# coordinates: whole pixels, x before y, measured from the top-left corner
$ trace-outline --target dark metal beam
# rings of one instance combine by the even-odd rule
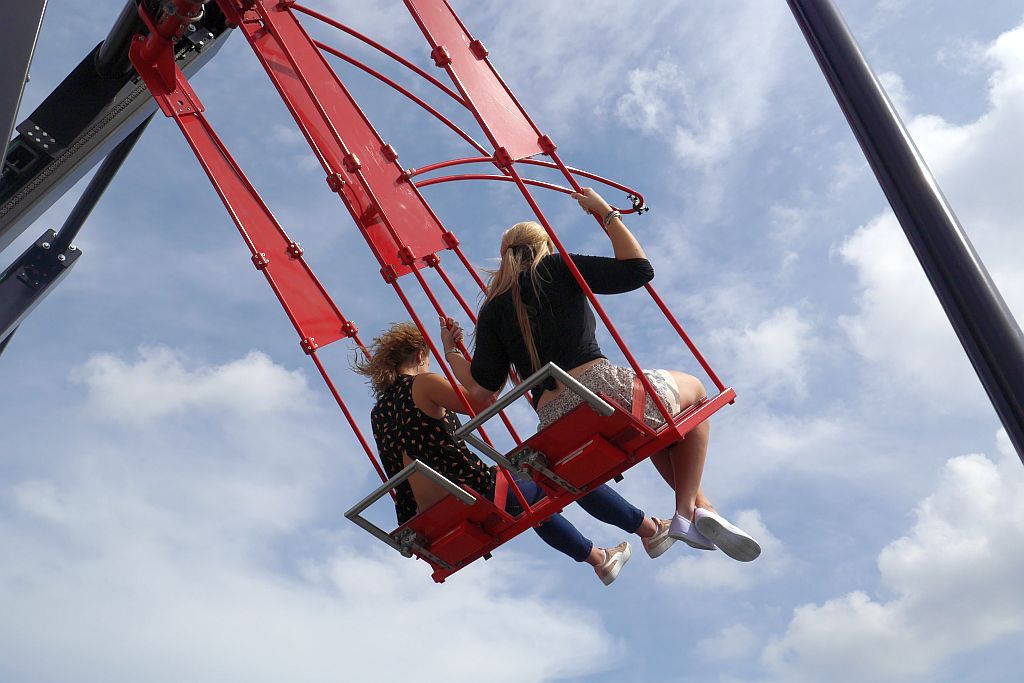
[[[103,78],[112,78],[122,75],[132,67],[128,58],[128,49],[132,38],[137,34],[143,33],[146,29],[138,12],[138,0],[126,0],[125,5],[106,38],[95,53],[94,66],[97,73]]]
[[[147,88],[136,78],[133,70],[121,71],[118,51],[124,47],[124,38],[135,25],[126,5],[105,41],[92,50],[64,80],[16,129],[20,133],[7,147],[0,184],[0,251],[8,246],[38,217],[88,172],[156,108]],[[187,74],[195,73],[220,47],[230,31],[218,6],[210,3],[202,19],[187,25],[184,36],[175,45],[176,63]],[[98,67],[112,75],[102,77],[97,71]]]
[[[883,89],[832,0],[787,0],[791,9],[863,151],[953,327],[973,365],[1020,458],[1024,463],[1024,336]]]
[[[153,117],[152,113],[107,155],[83,192],[55,238],[53,246],[56,253],[64,253],[71,245],[98,201],[105,191]]]
[[[3,28],[0,32],[0,134],[5,148],[11,137],[38,37],[47,0],[20,0],[16,2],[5,3],[2,11],[3,19]]]
[[[48,231],[0,276],[0,340],[0,355],[6,347],[17,328],[25,318],[56,286],[83,253],[71,244],[152,118],[151,115],[114,148],[103,161],[58,232]]]
[[[59,283],[66,276],[81,254],[76,248],[70,247],[62,253],[56,254],[52,247],[56,232],[49,229],[9,267],[0,274],[0,339],[8,339],[25,318]]]

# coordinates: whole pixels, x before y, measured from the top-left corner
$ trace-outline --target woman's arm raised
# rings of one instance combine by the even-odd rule
[[[646,255],[642,247],[609,204],[593,188],[582,188],[582,193],[571,193],[571,197],[577,200],[583,210],[594,215],[603,222],[605,230],[612,244],[615,258],[619,260],[624,260],[640,258],[647,259]]]

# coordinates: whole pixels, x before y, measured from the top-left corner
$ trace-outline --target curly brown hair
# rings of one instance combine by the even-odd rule
[[[354,371],[367,377],[375,395],[379,396],[398,379],[398,368],[415,360],[418,353],[428,347],[420,330],[411,322],[393,323],[382,333],[373,339],[370,349],[371,355],[367,357],[359,355],[354,359],[352,366]]]

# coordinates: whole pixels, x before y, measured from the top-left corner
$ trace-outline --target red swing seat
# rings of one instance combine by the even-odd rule
[[[654,430],[636,418],[641,409],[638,402],[629,412],[606,396],[589,392],[581,385],[564,380],[567,375],[551,363],[466,424],[457,433],[505,467],[529,475],[548,494],[515,517],[468,487],[458,486],[431,470],[431,476],[450,493],[389,533],[374,527],[359,514],[407,477],[400,473],[347,513],[347,517],[408,556],[416,556],[431,564],[433,581],[440,582],[481,557],[488,558],[493,550],[526,530],[541,523],[591,491],[612,480],[642,460],[684,438],[689,431],[736,397],[731,388],[711,399],[705,399],[674,416],[672,422]],[[473,430],[549,375],[554,373],[573,391],[586,393],[589,399],[543,429],[505,455],[471,434]],[[641,402],[646,398],[641,391],[634,398]]]

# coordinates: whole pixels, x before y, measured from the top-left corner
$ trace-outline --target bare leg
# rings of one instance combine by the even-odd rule
[[[675,491],[675,478],[670,449],[666,449],[650,457],[652,463],[658,472],[670,487]],[[702,488],[698,488],[696,495],[695,506],[714,511],[714,507],[706,496]]]
[[[691,519],[699,497],[702,504],[708,502],[700,487],[710,433],[710,423],[705,421],[690,431],[685,438],[668,450],[668,459],[672,468],[672,486],[676,495],[676,513]],[[671,371],[680,391],[680,405],[689,406],[706,397],[706,392],[699,379],[684,373]]]

